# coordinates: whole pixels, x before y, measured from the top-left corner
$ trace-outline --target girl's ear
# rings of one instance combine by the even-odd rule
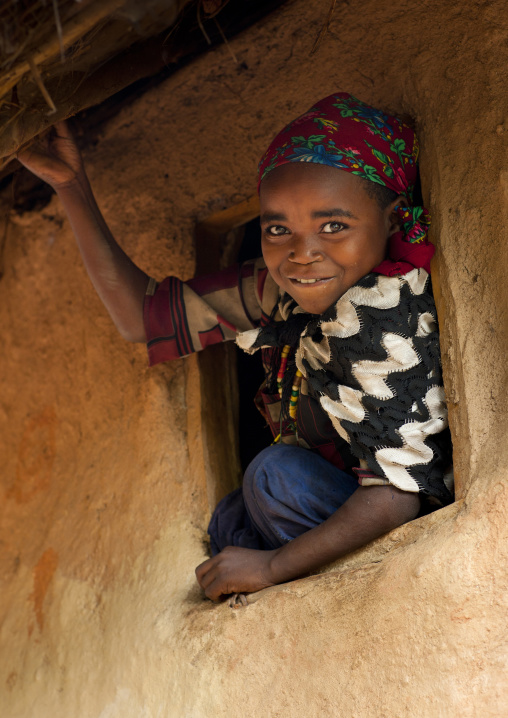
[[[389,231],[388,236],[390,237],[401,230],[401,225],[400,218],[396,210],[401,206],[404,207],[407,203],[406,199],[400,194],[386,209],[388,217],[389,227]]]

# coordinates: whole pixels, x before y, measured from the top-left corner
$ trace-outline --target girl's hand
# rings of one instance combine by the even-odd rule
[[[199,565],[196,569],[196,577],[206,596],[214,601],[218,601],[223,596],[236,593],[249,593],[258,591],[276,583],[271,570],[271,560],[278,550],[268,551],[256,550],[231,546],[225,548],[221,553]]]
[[[28,148],[19,152],[17,158],[27,169],[54,188],[56,191],[68,185],[80,177],[85,176],[81,155],[68,126],[65,122],[59,122],[46,133],[37,137]]]

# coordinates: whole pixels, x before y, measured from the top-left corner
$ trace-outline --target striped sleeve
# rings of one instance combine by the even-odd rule
[[[259,323],[265,305],[276,302],[277,292],[262,260],[253,260],[216,273],[195,278],[186,283],[175,277],[168,277],[158,284],[153,280],[149,281],[144,306],[144,321],[150,366],[187,355],[213,344],[234,339],[237,332],[252,328]]]

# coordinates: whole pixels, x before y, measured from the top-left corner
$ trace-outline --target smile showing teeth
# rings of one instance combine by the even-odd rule
[[[302,278],[292,278],[292,280],[290,280],[299,284],[312,284],[322,282],[327,280],[329,278],[325,278],[321,277],[322,278],[310,278],[306,279]]]

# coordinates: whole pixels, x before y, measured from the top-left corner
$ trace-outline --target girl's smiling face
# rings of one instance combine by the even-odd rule
[[[330,166],[304,163],[287,163],[271,171],[261,184],[260,190],[262,249],[267,268],[275,282],[296,301],[305,312],[320,314],[333,304],[351,287],[385,259],[388,239],[399,229],[394,211],[400,197],[384,209],[365,190],[363,181],[357,176]]]

